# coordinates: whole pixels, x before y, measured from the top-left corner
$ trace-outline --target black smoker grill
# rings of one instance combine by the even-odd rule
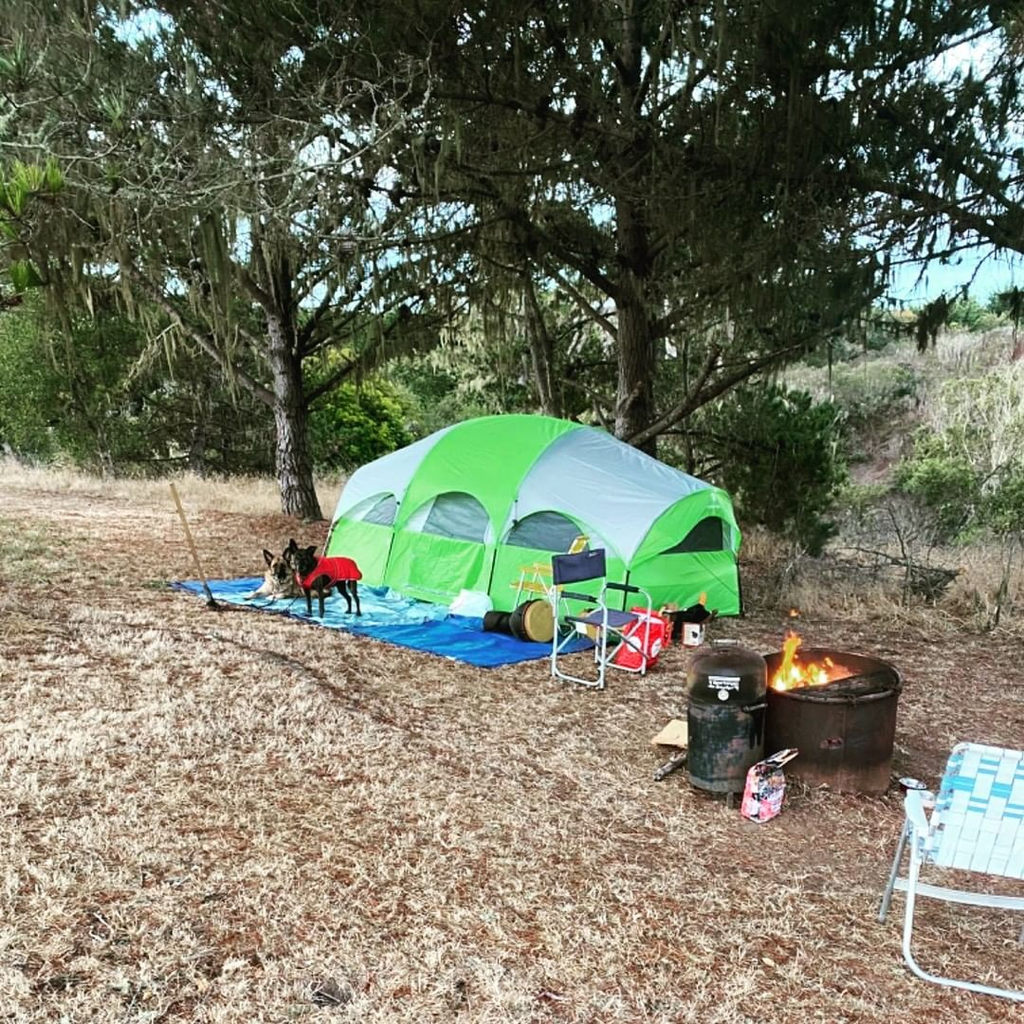
[[[764,757],[764,731],[766,707],[766,664],[764,658],[732,641],[714,641],[710,652],[694,659],[688,673],[688,764],[689,780],[694,786],[713,792],[734,793],[743,792],[747,770]]]

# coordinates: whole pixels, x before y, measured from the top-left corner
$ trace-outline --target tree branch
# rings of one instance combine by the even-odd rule
[[[804,345],[795,345],[768,354],[758,359],[747,361],[730,374],[726,374],[705,389],[704,387],[712,375],[719,354],[713,349],[705,363],[697,382],[684,399],[649,426],[626,439],[631,445],[640,446],[653,439],[698,409],[760,371],[804,350]]]
[[[550,272],[552,278],[570,294],[588,318],[601,327],[608,335],[613,342],[617,339],[617,328],[604,314],[594,307],[590,303],[582,294],[561,272],[557,270]]]
[[[272,409],[274,405],[274,396],[271,390],[267,388],[241,368],[233,365],[223,351],[219,349],[210,336],[204,334],[186,322],[179,312],[161,290],[157,288],[132,266],[129,273],[140,287],[177,327],[215,361],[227,381],[236,380],[256,399]]]

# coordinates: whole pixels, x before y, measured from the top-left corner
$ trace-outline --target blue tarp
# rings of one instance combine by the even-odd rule
[[[267,604],[261,597],[247,602],[243,597],[260,586],[263,576],[209,581],[210,590],[217,601],[286,615],[302,620],[465,662],[480,667],[492,667],[549,657],[551,644],[524,642],[507,635],[483,630],[482,619],[452,615],[445,607],[407,598],[388,588],[359,587],[362,616],[346,613],[344,598],[335,592],[326,599],[324,619],[318,618],[317,598],[313,594],[313,618],[307,616],[304,598]],[[172,583],[173,588],[204,596],[202,582],[189,580]],[[585,649],[590,643],[583,641],[571,649]]]

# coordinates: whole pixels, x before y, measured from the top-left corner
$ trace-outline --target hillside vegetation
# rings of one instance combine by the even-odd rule
[[[786,387],[809,393],[816,401],[835,405],[848,476],[831,510],[835,533],[821,557],[811,560],[797,543],[779,547],[774,560],[779,577],[773,588],[789,601],[910,608],[933,605],[971,628],[1004,627],[1020,618],[1022,591],[1021,524],[1024,520],[1024,372],[1019,331],[1004,323],[981,331],[953,330],[940,333],[933,348],[921,353],[909,338],[870,348],[830,365],[792,367],[785,375]]]

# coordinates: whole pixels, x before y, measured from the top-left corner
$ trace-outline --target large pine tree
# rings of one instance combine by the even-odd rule
[[[427,161],[410,159],[408,179],[459,204],[479,256],[541,287],[557,282],[606,335],[617,365],[617,386],[609,417],[618,436],[647,447],[663,431],[749,376],[780,366],[845,328],[883,292],[891,254],[907,247],[934,252],[941,227],[954,229],[954,246],[985,238],[1019,246],[1019,160],[1003,122],[1020,123],[1019,52],[1005,31],[1006,7],[971,2],[835,3],[805,0],[770,7],[752,0],[683,4],[661,0],[535,4],[513,0],[455,12],[443,5],[418,6],[402,46],[421,53],[428,69],[418,144],[428,139]],[[987,78],[973,77],[957,64],[972,51],[990,56]],[[656,368],[667,351],[676,365],[660,375],[669,387],[656,391]]]
[[[76,9],[22,2],[9,30],[9,63],[0,68],[18,111],[7,149],[23,153],[44,146],[64,169],[64,189],[48,215],[25,237],[41,276],[59,304],[87,303],[96,289],[115,288],[132,314],[146,317],[153,330],[205,353],[221,374],[271,408],[276,426],[276,466],[285,512],[319,519],[306,424],[310,404],[326,391],[402,352],[434,344],[451,307],[447,288],[423,289],[423,268],[396,257],[396,242],[409,236],[402,214],[390,202],[374,202],[404,113],[399,101],[410,78],[399,61],[387,66],[367,42],[367,16],[361,5],[336,4],[325,22],[313,5],[289,4],[286,12],[224,0],[211,4],[150,3],[125,17],[101,4]],[[329,373],[319,364],[315,387],[303,367],[332,353]]]

